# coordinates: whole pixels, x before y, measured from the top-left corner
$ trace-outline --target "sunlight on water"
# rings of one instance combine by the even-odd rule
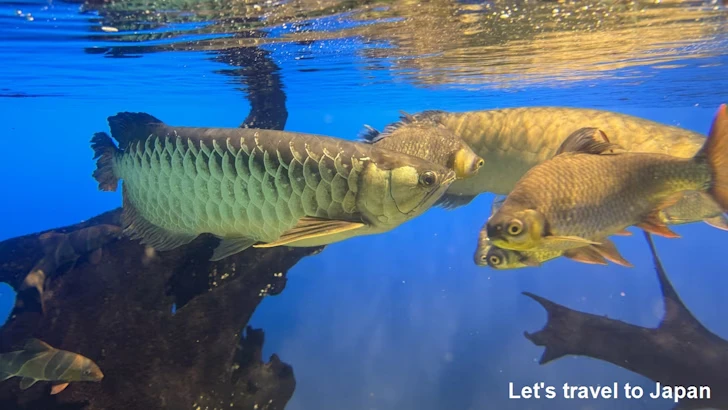
[[[306,45],[313,48],[324,40],[349,40],[361,45],[351,52],[360,55],[362,70],[388,70],[394,78],[400,77],[422,86],[446,86],[472,90],[486,88],[517,89],[536,84],[558,83],[571,86],[582,81],[611,78],[636,83],[654,75],[653,70],[693,66],[701,69],[708,78],[718,78],[725,68],[714,59],[728,44],[726,15],[715,0],[703,2],[687,1],[578,2],[498,1],[478,3],[460,3],[443,0],[420,2],[402,0],[390,2],[323,1],[259,2],[223,1],[217,2],[149,1],[76,6],[60,3],[29,3],[24,12],[20,6],[2,8],[3,20],[15,29],[8,32],[15,41],[65,40],[64,48],[80,40],[88,44],[85,52],[112,57],[135,57],[146,53],[164,51],[211,51],[242,47],[263,47],[273,50],[284,44]],[[282,63],[295,62],[300,66],[332,71],[336,68],[308,60],[303,50],[280,55]]]

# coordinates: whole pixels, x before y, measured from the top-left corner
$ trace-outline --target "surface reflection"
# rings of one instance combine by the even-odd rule
[[[122,2],[109,5],[85,5],[87,10],[98,9],[101,17],[98,31],[107,30],[97,40],[120,43],[156,42],[155,50],[219,50],[290,42],[309,43],[327,39],[358,38],[368,45],[358,52],[367,60],[366,69],[390,71],[420,85],[464,85],[495,84],[499,87],[517,87],[534,83],[563,82],[610,77],[637,79],[646,73],[631,68],[646,66],[663,69],[679,67],[687,60],[717,56],[726,44],[728,11],[716,1],[588,1],[584,2],[498,1],[478,3],[437,0],[426,2],[410,0],[388,1],[322,1],[301,0],[288,2],[261,1],[184,2],[180,1]],[[389,64],[375,64],[386,59]]]

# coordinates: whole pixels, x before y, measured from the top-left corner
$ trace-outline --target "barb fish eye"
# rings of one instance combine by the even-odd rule
[[[519,234],[521,233],[523,229],[523,225],[521,221],[517,220],[514,220],[509,223],[507,230],[509,234],[514,236]]]
[[[419,179],[420,184],[427,187],[434,185],[437,181],[437,177],[435,173],[431,171],[427,171],[421,175]]]
[[[491,255],[489,258],[489,263],[493,266],[499,265],[500,263],[500,259],[499,257],[495,255]]]
[[[481,168],[484,164],[484,160],[482,159],[481,159],[477,161],[476,165],[476,169],[477,169]]]

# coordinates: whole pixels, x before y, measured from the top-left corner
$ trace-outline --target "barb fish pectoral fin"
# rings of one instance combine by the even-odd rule
[[[522,259],[521,262],[525,265],[529,267],[539,267],[543,264],[535,258],[529,256]]]
[[[63,391],[67,386],[68,388],[69,383],[61,383],[63,384],[58,384],[53,386],[50,393],[51,395],[55,395]]]
[[[720,215],[713,217],[704,219],[704,222],[708,224],[709,225],[722,230],[727,230],[728,232],[728,217],[727,219],[725,215]]]
[[[587,247],[582,247],[568,250],[564,252],[564,256],[575,261],[583,263],[590,264],[607,265],[605,258],[597,251],[591,246],[585,246]]]
[[[573,236],[543,236],[544,248],[551,249],[556,249],[567,250],[571,249],[578,248],[590,245],[599,245],[601,242],[595,242],[584,238]]]
[[[592,245],[592,248],[607,260],[619,265],[632,268],[634,266],[629,262],[621,255],[616,246],[612,241],[608,239],[604,239],[600,245]]]
[[[267,243],[254,245],[255,248],[267,248],[285,245],[294,242],[307,239],[318,238],[335,235],[344,232],[361,228],[366,224],[355,222],[325,219],[313,217],[304,217],[299,220],[296,226],[282,234],[278,240]]]

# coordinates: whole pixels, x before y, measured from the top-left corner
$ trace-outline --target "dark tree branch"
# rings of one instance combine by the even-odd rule
[[[121,409],[130,410],[202,408],[261,409],[283,409],[296,387],[292,369],[274,355],[267,364],[262,359],[263,331],[250,329],[242,340],[241,333],[258,304],[272,290],[280,291],[285,284],[285,272],[304,256],[316,253],[322,248],[290,248],[250,249],[217,262],[208,261],[217,240],[211,237],[201,237],[186,246],[171,251],[158,253],[133,241],[118,238],[116,227],[120,213],[118,209],[81,224],[47,233],[24,236],[0,242],[0,279],[22,291],[25,275],[32,271],[39,261],[57,254],[63,256],[51,265],[71,265],[66,272],[47,271],[40,298],[35,287],[26,286],[8,323],[0,329],[0,347],[5,351],[13,349],[30,337],[37,337],[59,348],[80,353],[94,360],[106,375],[101,383],[75,382],[59,395],[49,396],[49,383],[39,383],[25,392],[19,391],[17,379],[0,383],[0,409]],[[46,314],[39,309],[28,309],[41,299]],[[60,238],[44,248],[42,238]],[[89,257],[99,251],[103,256]]]
[[[546,310],[548,317],[545,327],[536,333],[525,332],[525,336],[536,345],[545,347],[540,363],[544,364],[567,355],[585,356],[608,362],[668,386],[710,386],[712,398],[709,402],[683,399],[680,403],[680,409],[694,409],[710,407],[728,410],[728,342],[706,329],[692,314],[682,302],[667,277],[649,236],[648,241],[653,252],[656,270],[662,291],[666,314],[658,328],[646,328],[607,318],[570,309],[528,292],[523,293],[540,303]]]

